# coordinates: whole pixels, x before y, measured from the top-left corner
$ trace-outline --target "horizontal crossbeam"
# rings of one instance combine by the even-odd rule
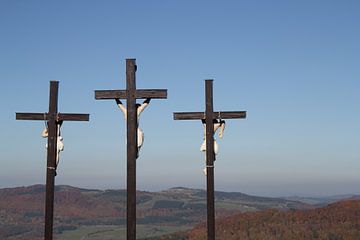
[[[213,119],[233,119],[246,118],[246,111],[226,111],[222,112],[213,112]],[[173,114],[174,118],[174,120],[194,120],[205,119],[205,113],[203,112],[178,112]]]
[[[166,99],[167,97],[167,90],[165,89],[138,89],[135,94],[135,98],[140,99],[144,99],[148,98],[155,99]],[[126,90],[95,90],[95,99],[99,100],[106,99],[115,99],[117,98],[122,99],[126,99]]]
[[[89,121],[89,114],[80,114],[62,113],[58,113],[57,116],[57,120],[60,121]],[[16,120],[49,120],[49,115],[46,113],[16,113]]]
[[[78,114],[62,113],[58,113],[58,118],[59,120],[68,121],[89,121],[89,114]]]

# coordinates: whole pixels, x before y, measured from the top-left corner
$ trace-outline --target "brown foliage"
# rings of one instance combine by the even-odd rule
[[[360,200],[347,200],[328,205],[327,207],[310,210],[292,210],[288,211],[270,210],[237,214],[230,217],[217,220],[216,225],[216,239],[221,240],[250,240],[265,239],[269,240],[290,239],[306,239],[349,240],[360,239]],[[206,231],[205,224],[200,224],[187,234],[187,239],[192,240],[199,240],[206,239]]]

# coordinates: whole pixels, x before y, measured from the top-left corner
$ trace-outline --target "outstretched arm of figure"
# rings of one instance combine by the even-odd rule
[[[48,129],[49,128],[45,127],[41,134],[43,138],[47,138],[48,136]]]
[[[120,100],[121,99],[115,99],[117,105],[123,113],[126,120],[127,115],[127,111],[126,108]]]
[[[223,136],[223,135],[225,128],[225,122],[226,121],[222,120],[220,122],[220,128],[219,137],[222,138]]]
[[[142,104],[138,107],[137,111],[137,115],[139,116],[149,104],[151,100],[152,99],[148,98],[144,100]]]
[[[47,138],[48,136],[48,122],[45,122],[45,127],[41,134],[43,138]]]
[[[206,137],[206,120],[205,119],[201,119],[202,125],[203,123],[204,137],[204,141]]]

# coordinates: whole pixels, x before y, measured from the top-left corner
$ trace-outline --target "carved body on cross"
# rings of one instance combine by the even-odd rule
[[[61,135],[61,130],[62,121],[59,121],[57,124],[57,134],[56,155],[56,161],[54,169],[55,171],[55,177],[57,174],[56,170],[57,168],[59,163],[60,157],[60,152],[64,150],[64,147],[63,138]],[[41,134],[43,138],[48,138],[48,126],[47,123],[44,129]],[[46,143],[45,147],[48,148],[48,144]]]
[[[214,132],[214,136],[219,129],[220,129],[219,133],[218,135],[220,139],[222,139],[225,128],[225,121],[221,119],[213,119]],[[206,161],[206,121],[205,119],[201,119],[204,129],[204,133],[203,142],[201,146],[200,147],[200,151],[204,152],[205,154],[205,163]],[[219,151],[219,149],[218,142],[217,144],[215,137],[214,140],[214,151],[215,155],[217,155]],[[207,175],[207,168],[206,166],[203,170],[204,174]],[[216,160],[216,158],[213,159]]]
[[[220,139],[224,136],[223,135],[225,128],[225,121],[221,119],[215,119],[213,120],[214,130],[214,136],[218,129],[220,129],[220,131],[218,135]],[[204,128],[204,133],[203,142],[200,148],[200,151],[205,152],[206,152],[206,126],[205,119],[203,119],[201,120]],[[214,139],[214,150],[215,154],[218,154],[219,150],[219,147],[217,143],[215,137]]]
[[[95,90],[95,99],[99,100],[114,99],[120,109],[123,113],[126,121],[127,147],[127,240],[136,240],[136,160],[138,157],[138,153],[143,143],[144,138],[144,134],[140,127],[138,126],[139,118],[144,109],[148,106],[150,99],[167,99],[167,89],[136,89],[136,78],[135,73],[137,69],[135,59],[126,59],[126,90]],[[141,105],[136,103],[136,99],[146,99]],[[123,104],[119,99],[126,99],[126,108]]]
[[[142,130],[139,126],[139,122],[141,113],[142,113],[149,104],[151,100],[152,99],[148,98],[144,100],[142,104],[136,104],[137,116],[137,124],[138,122],[137,131],[137,144],[138,150],[139,152],[141,147],[142,147],[144,139],[144,134]],[[127,109],[123,104],[119,98],[115,99],[117,105],[122,112],[124,116],[125,122],[127,119]]]
[[[49,111],[46,113],[16,113],[16,120],[35,120],[46,121],[44,131],[42,132],[42,136],[47,139],[46,149],[47,149],[46,189],[45,210],[45,222],[44,240],[53,240],[53,226],[54,204],[54,190],[56,171],[59,161],[59,153],[64,150],[63,140],[60,133],[60,128],[64,120],[65,121],[89,121],[89,114],[80,114],[58,113],[58,89],[59,81],[50,81]]]
[[[207,187],[207,232],[208,240],[215,240],[215,213],[214,180],[214,166],[215,156],[219,150],[218,145],[214,139],[214,135],[220,128],[219,136],[221,139],[225,128],[225,121],[221,120],[224,119],[246,118],[246,111],[239,111],[213,112],[213,90],[212,84],[213,80],[205,80],[205,112],[180,112],[174,113],[174,120],[201,120],[204,127],[204,140],[200,148],[201,151],[205,152],[206,158],[206,167],[204,171],[206,175]]]

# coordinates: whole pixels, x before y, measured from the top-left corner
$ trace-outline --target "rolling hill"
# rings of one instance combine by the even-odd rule
[[[106,190],[84,189],[67,186],[57,186],[55,190],[55,203],[54,226],[55,232],[59,238],[65,233],[78,231],[86,226],[87,230],[86,235],[99,230],[98,226],[124,226],[126,213],[126,190]],[[137,191],[137,221],[140,225],[153,227],[148,231],[155,231],[157,235],[167,233],[160,231],[165,228],[172,232],[189,228],[203,221],[206,214],[206,194],[204,190],[184,188],[178,187],[159,192],[153,192]],[[0,239],[8,240],[34,239],[41,239],[43,228],[45,186],[41,185],[34,186],[0,189]],[[241,193],[215,192],[217,217],[224,217],[239,212],[250,212],[273,208],[284,210],[291,209],[309,209],[313,206],[299,202],[281,199],[251,196]]]
[[[275,240],[282,239],[303,240],[307,239],[336,240],[360,240],[360,200],[346,200],[333,203],[325,207],[306,210],[295,210],[283,211],[275,209],[270,209],[262,211],[254,212],[241,213],[219,219],[216,222],[216,239],[221,240],[236,240],[240,239],[244,240],[257,239]],[[190,231],[151,239],[155,240],[206,240],[206,227],[203,222]]]

